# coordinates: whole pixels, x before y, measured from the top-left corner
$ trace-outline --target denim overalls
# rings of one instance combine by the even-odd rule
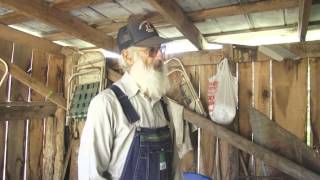
[[[120,180],[172,180],[172,164],[173,152],[172,141],[169,128],[166,125],[165,127],[155,128],[149,128],[137,127],[134,137],[127,156],[123,170],[121,175]],[[120,103],[124,113],[131,124],[139,120],[140,118],[130,102],[127,96],[123,93],[121,89],[115,85],[111,85],[111,89],[115,94]],[[160,100],[166,119],[169,120],[167,108],[165,103],[161,100]]]

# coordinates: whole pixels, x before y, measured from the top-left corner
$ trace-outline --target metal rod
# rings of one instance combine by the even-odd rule
[[[0,57],[0,62],[4,64],[5,70],[5,72],[1,80],[0,81],[0,88],[2,84],[8,74],[8,66],[6,62],[2,59]]]

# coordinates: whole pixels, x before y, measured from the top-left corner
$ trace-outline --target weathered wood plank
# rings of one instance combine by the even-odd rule
[[[24,156],[25,148],[25,135],[26,131],[25,127],[26,121],[25,119],[18,121],[14,121],[8,122],[8,149],[7,168],[6,166],[7,172],[7,177],[10,179],[23,179],[25,158]],[[13,63],[15,63],[17,67],[21,67],[24,71],[28,70],[32,56],[32,49],[28,47],[22,45],[14,44],[14,50]],[[24,85],[20,82],[12,78],[11,95],[10,100],[15,101],[28,101],[28,87]]]
[[[310,61],[310,68],[311,92],[310,96],[311,104],[311,123],[313,135],[313,145],[318,148],[320,149],[320,101],[320,59],[318,58],[317,58]]]
[[[30,1],[26,3],[22,0],[12,0],[8,1],[4,0],[0,0],[0,5],[14,9],[28,16],[48,24],[53,25],[57,27],[67,33],[73,36],[91,43],[103,48],[110,49],[108,50],[113,50],[113,38],[106,35],[102,32],[93,28],[76,18],[67,13],[62,11],[55,8],[51,8],[45,5],[40,2],[34,1]]]
[[[201,131],[201,153],[203,157],[203,173],[208,176],[214,178],[212,179],[217,179],[215,176],[217,168],[215,165],[216,141],[216,137],[214,136],[210,133],[206,131]],[[204,66],[199,66],[199,70],[200,92],[200,98],[204,108],[208,115],[208,79],[214,75],[216,74],[216,65],[202,65]],[[203,60],[202,57],[198,60]]]
[[[0,116],[0,145],[1,143],[0,150],[0,177],[3,177],[4,159],[5,141],[6,123],[2,121]],[[10,61],[11,59],[13,48],[13,43],[9,41],[4,40],[0,40],[0,50],[1,48],[0,54],[0,58],[4,59],[5,60]],[[7,101],[7,94],[8,88],[7,84],[8,78],[6,78],[3,83],[1,87],[0,85],[0,102],[4,102]],[[0,77],[2,77],[3,73],[4,72],[0,72]]]
[[[199,66],[204,65],[213,65],[217,64],[223,59],[223,55],[221,50],[211,50],[209,51],[204,50],[200,51],[192,52],[188,52],[177,54],[172,54],[167,56],[166,59],[169,59],[175,57],[175,58],[179,58],[182,62],[184,66],[190,66],[195,65]],[[170,64],[170,67],[176,67],[179,65],[175,62]]]
[[[255,62],[254,65],[254,107],[261,112],[271,119],[270,114],[271,97],[270,86],[270,61],[266,61],[262,62]],[[255,159],[255,168],[250,168],[254,171],[256,172],[251,172],[250,171],[251,175],[263,176],[265,175],[263,169],[264,168],[271,168],[271,167],[264,164],[264,162],[258,159]]]
[[[43,146],[44,122],[43,118],[48,117],[48,113],[47,116],[39,118],[30,118],[29,125],[29,148],[28,153],[29,151],[29,156],[27,166],[27,179],[33,180],[37,179],[41,180],[42,176],[41,172],[42,166],[42,162],[43,154],[42,156]],[[48,61],[47,58],[47,53],[43,51],[39,50],[33,49],[32,72],[31,77],[35,79],[44,84],[46,84],[47,74],[48,67],[47,66]],[[45,99],[39,94],[33,90],[31,92],[31,101],[44,101]]]
[[[64,145],[64,134],[65,116],[65,112],[62,108],[58,108],[55,114],[54,123],[54,132],[55,136],[53,140],[55,145],[54,163],[53,161],[54,167],[53,180],[60,180],[62,176],[63,170]],[[64,91],[64,59],[60,56],[51,55],[49,61],[49,65],[48,86],[54,88],[57,93],[61,95],[63,95]]]
[[[59,108],[58,109],[55,114],[56,131],[55,134],[55,145],[56,151],[54,165],[54,171],[53,180],[60,180],[62,179],[64,163],[64,155],[65,151],[64,140],[64,136],[65,118],[65,112],[63,109]]]
[[[296,61],[288,60],[284,62],[272,62],[272,99],[273,103],[272,108],[272,119],[279,125],[293,134],[297,136],[300,140],[305,140],[307,120],[307,60]],[[269,176],[276,176],[286,178],[290,178],[284,174],[277,170],[269,169]]]
[[[44,39],[25,33],[14,29],[5,25],[0,24],[0,38],[5,40],[10,41],[27,46],[28,47],[33,47],[39,49],[41,49],[48,52],[55,53],[59,54],[61,50],[62,46],[59,45]]]
[[[43,121],[40,119],[54,114],[56,107],[55,105],[50,105],[52,106],[46,106],[30,107],[32,106],[26,107],[0,107],[0,114],[3,114],[0,121],[11,121],[28,119],[32,120],[35,119],[41,122]]]
[[[275,121],[283,128],[289,131],[294,134],[302,140],[306,139],[305,138],[306,127],[307,95],[307,60],[297,61],[293,61],[289,60],[284,62],[272,62],[272,75],[273,91],[272,89],[273,97],[273,103],[272,110],[273,114],[272,116]]]
[[[46,132],[44,136],[44,142],[45,140],[43,151],[42,174],[42,179],[45,180],[52,180],[53,178],[54,170],[54,166],[55,148],[55,134],[54,118],[50,116],[45,119],[45,124]]]
[[[148,0],[149,3],[158,10],[159,13],[166,19],[170,22],[188,39],[200,50],[206,48],[208,42],[207,41],[202,35],[201,33],[183,11],[179,5],[174,1],[168,0]]]
[[[251,139],[251,133],[252,133],[250,124],[249,119],[249,117],[248,108],[252,106],[253,89],[252,88],[252,64],[253,63],[250,62],[246,63],[240,63],[239,66],[239,120],[240,134],[248,139]]]
[[[304,42],[306,40],[306,36],[308,28],[310,14],[311,12],[312,0],[300,0],[299,3],[299,12],[298,29],[298,36],[300,40],[300,42]]]
[[[45,120],[46,131],[45,138],[46,141],[44,149],[44,154],[42,174],[42,179],[51,180],[54,178],[54,175],[59,176],[60,173],[62,173],[62,170],[57,172],[54,171],[55,167],[55,157],[57,157],[57,165],[61,160],[61,152],[65,149],[57,149],[57,144],[56,139],[57,131],[60,133],[58,137],[61,137],[61,129],[57,129],[61,125],[60,123],[64,124],[64,121],[60,122],[56,122],[56,118],[50,117]],[[52,88],[53,91],[59,94],[63,94],[64,87],[63,70],[64,65],[61,56],[50,55],[48,63],[48,76],[47,83],[49,88]],[[61,148],[61,140],[58,145]],[[60,154],[57,156],[57,152]]]

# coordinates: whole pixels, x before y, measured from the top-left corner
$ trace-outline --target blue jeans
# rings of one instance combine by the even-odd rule
[[[134,138],[128,153],[122,174],[120,180],[172,180],[172,164],[173,150],[171,137],[169,127],[163,127],[161,128],[153,128],[155,129],[147,128],[137,128]]]

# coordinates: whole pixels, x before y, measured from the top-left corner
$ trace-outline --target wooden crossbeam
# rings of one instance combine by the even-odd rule
[[[47,52],[50,52],[56,54],[60,54],[62,48],[63,47],[59,45],[52,42],[38,37],[22,32],[12,28],[5,25],[1,25],[0,23],[0,38],[5,40],[17,43],[22,44],[26,46],[44,50]]]
[[[235,147],[253,155],[266,162],[272,166],[290,175],[299,179],[309,179],[316,180],[320,179],[320,175],[317,174],[301,166],[300,166],[293,162],[265,148],[254,143],[224,127],[213,122],[211,120],[185,108],[183,114],[185,120],[211,133],[215,136],[229,143]],[[113,70],[108,68],[107,70],[108,74],[108,79],[114,82],[121,78],[121,75]]]
[[[48,102],[7,102],[5,103],[0,103],[0,111],[1,117],[0,121],[24,120],[27,119],[40,119],[54,114],[57,108],[57,106],[52,103]]]
[[[69,11],[82,8],[82,7],[86,7],[91,5],[106,2],[112,2],[112,0],[69,0],[65,1],[55,1],[48,5],[51,7],[54,7],[60,10],[65,11]],[[0,16],[0,22],[7,25],[15,24],[31,20],[31,18],[22,14],[18,12],[14,12],[10,13]]]
[[[176,2],[171,0],[148,0],[149,3],[166,19],[171,23],[193,44],[199,49],[204,49],[207,45],[208,44],[206,40],[202,35],[201,33],[192,22],[189,18],[182,10]]]
[[[263,1],[248,3],[240,5],[234,5],[216,8],[212,8],[204,10],[186,13],[189,18],[194,22],[201,21],[210,18],[215,18],[242,14],[246,13],[250,13],[268,11],[290,8],[298,6],[298,0],[269,0],[267,1]],[[31,19],[23,15],[15,13],[11,13],[0,17],[0,22],[7,24],[11,24],[20,23]],[[119,28],[126,24],[126,22],[117,22],[117,23],[94,25],[96,26],[94,27],[106,33],[113,33],[117,32]],[[156,27],[167,26],[171,26],[171,23],[166,20],[162,18],[160,14],[156,14],[149,19]],[[48,40],[60,40],[73,38],[67,34],[59,32],[60,33],[54,33],[49,35]],[[72,0],[75,1],[95,1],[93,0]],[[58,6],[59,2],[56,6],[59,10]],[[65,3],[72,1],[66,1]],[[63,4],[61,1],[59,3]]]
[[[66,12],[47,6],[37,1],[30,1],[26,4],[24,0],[9,0],[11,1],[4,0],[0,0],[0,5],[3,6],[8,7],[17,11],[25,15],[51,25],[52,25],[73,36],[98,46],[109,50],[113,50],[113,39],[101,31],[97,30],[81,21],[77,18],[72,16]]]
[[[302,43],[303,42],[305,41],[308,28],[309,22],[309,18],[311,10],[312,2],[312,0],[300,0],[299,5],[299,14],[298,29],[298,33],[299,39]]]
[[[13,76],[12,77],[16,79],[25,85],[29,87],[37,92],[41,95],[45,97],[50,101],[62,108],[65,109],[66,109],[66,99],[57,94],[47,87],[42,83],[35,79],[31,77],[25,72],[21,68],[14,64],[8,64],[9,69],[9,73]],[[5,68],[3,64],[0,65],[0,70],[5,72]]]

